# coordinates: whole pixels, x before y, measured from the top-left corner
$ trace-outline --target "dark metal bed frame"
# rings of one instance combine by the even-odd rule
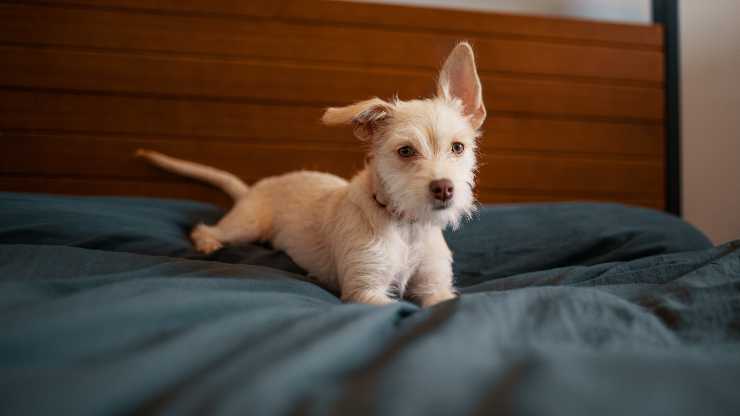
[[[652,18],[653,22],[662,24],[664,28],[665,71],[665,106],[666,114],[665,119],[666,143],[666,211],[681,216],[681,188],[680,151],[681,135],[680,112],[680,61],[679,0],[652,0]]]

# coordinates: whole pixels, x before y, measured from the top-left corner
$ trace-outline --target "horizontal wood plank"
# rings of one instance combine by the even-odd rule
[[[286,143],[331,142],[353,146],[358,144],[348,128],[324,126],[318,123],[324,108],[317,107],[218,102],[185,101],[151,98],[83,95],[0,90],[0,129],[7,130],[80,132],[95,135],[166,136],[172,140],[202,138],[206,144],[209,139],[233,140],[252,143]],[[663,157],[663,129],[661,125],[525,118],[491,114],[480,143],[483,151],[512,151],[576,153],[591,154],[595,157],[626,155]]]
[[[221,0],[159,0],[155,2],[148,0],[25,0],[24,3],[67,5],[71,6],[82,5],[90,7],[111,7],[185,14],[267,17],[277,20],[290,20],[328,24],[357,25],[419,31],[474,33],[489,35],[535,37],[556,40],[610,43],[620,45],[660,48],[663,44],[662,25],[651,25],[598,22],[571,18],[517,15],[379,4],[371,4],[358,2],[295,0],[259,0],[243,1]]]
[[[357,143],[345,128],[328,128],[319,122],[323,111],[321,107],[206,101],[176,100],[159,98],[123,97],[119,96],[49,93],[33,91],[10,91],[0,89],[0,129],[45,130],[55,130],[77,132],[91,132],[99,134],[158,135],[172,137],[198,137],[206,141],[210,138],[227,138],[235,140],[256,139],[297,141],[312,140],[326,140],[350,143]]]
[[[493,35],[516,35],[556,39],[614,43],[625,45],[639,45],[658,48],[662,46],[662,25],[651,25],[599,22],[561,17],[552,17],[444,9],[439,9],[408,6],[383,5],[355,2],[348,5],[337,1],[328,1],[315,3],[305,0],[286,1],[280,12],[280,17],[325,22],[340,22],[346,24],[375,24],[420,30],[455,31]]]
[[[0,192],[26,192],[60,194],[84,196],[138,196],[143,197],[187,199],[210,202],[225,208],[231,205],[230,199],[222,192],[207,185],[185,180],[178,182],[145,182],[133,180],[117,180],[94,178],[84,178],[76,177],[66,178],[60,177],[52,178],[40,176],[0,176]]]
[[[663,186],[663,168],[660,162],[596,160],[589,158],[579,158],[554,156],[521,156],[499,155],[492,152],[479,157],[480,165],[478,182],[481,187],[488,189],[511,190],[530,190],[554,192],[591,192],[606,195],[613,193],[634,193],[658,196],[662,194]]]
[[[152,182],[132,180],[70,177],[10,176],[0,176],[0,192],[34,192],[58,194],[99,196],[115,196],[124,195],[148,197],[190,199],[213,203],[225,208],[230,206],[231,202],[225,194],[209,186],[184,179],[176,182]],[[483,203],[514,203],[580,201],[603,201],[618,202],[658,209],[664,209],[664,203],[657,199],[638,199],[616,195],[610,196],[571,194],[556,196],[540,193],[507,193],[499,191],[478,191],[478,199]]]
[[[374,96],[390,97],[397,93],[403,98],[429,96],[434,90],[434,73],[404,71],[378,70],[269,63],[240,60],[167,58],[156,56],[67,51],[30,48],[0,47],[0,52],[7,60],[0,68],[0,83],[7,86],[58,89],[126,94],[161,95],[207,99],[227,99],[264,100],[297,103],[332,104],[347,103]],[[514,112],[555,115],[635,119],[658,122],[663,118],[663,90],[655,88],[599,85],[560,81],[528,80],[499,76],[482,77],[486,105],[490,112]]]
[[[133,156],[137,148],[151,148],[179,157],[211,165],[234,172],[248,182],[254,182],[262,177],[276,175],[295,170],[331,170],[346,178],[363,167],[363,152],[359,145],[354,149],[339,147],[294,146],[279,144],[255,145],[226,142],[198,140],[192,141],[170,141],[146,139],[97,139],[89,137],[71,136],[19,135],[8,133],[0,143],[0,152],[15,155],[11,158],[5,158],[0,166],[0,173],[37,173],[47,175],[71,175],[153,179],[160,178],[176,179],[175,175],[165,174]]]
[[[664,148],[664,131],[662,126],[651,124],[596,122],[580,120],[563,120],[541,119],[529,117],[512,117],[493,115],[487,124],[483,138],[480,143],[483,152],[504,151],[508,150],[521,151],[586,154],[595,158],[617,156],[646,156],[662,160]]]
[[[50,5],[62,7],[111,8],[131,9],[145,11],[149,11],[161,13],[219,15],[237,17],[242,16],[268,18],[274,18],[284,6],[284,0],[256,0],[244,1],[222,0],[158,0],[154,1],[142,0],[15,0],[16,3],[43,5]]]
[[[295,61],[330,62],[368,66],[389,66],[437,69],[450,49],[462,37],[452,34],[396,32],[366,27],[340,27],[256,19],[248,21],[200,16],[171,16],[163,26],[162,17],[155,14],[103,9],[78,9],[0,4],[0,42],[108,49],[190,54],[279,59]],[[573,45],[516,39],[468,38],[475,45],[480,73],[498,72],[552,75],[570,77],[589,77],[607,80],[627,80],[659,83],[664,79],[662,51],[635,50],[588,45]]]
[[[172,176],[155,170],[133,157],[136,148],[151,148],[179,157],[215,166],[232,172],[252,183],[263,177],[300,169],[326,171],[345,177],[350,177],[363,166],[363,151],[359,146],[352,148],[341,146],[305,146],[278,144],[257,145],[215,141],[173,141],[149,139],[99,139],[92,137],[6,134],[0,142],[0,153],[13,156],[1,159],[0,174],[18,174],[71,175],[153,179]],[[512,189],[554,192],[559,191],[597,193],[648,194],[657,195],[662,192],[662,167],[658,161],[597,160],[558,156],[500,155],[493,152],[481,155],[478,182],[483,189]]]

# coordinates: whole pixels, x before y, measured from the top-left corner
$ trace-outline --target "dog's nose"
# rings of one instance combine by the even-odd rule
[[[435,200],[446,201],[452,198],[454,191],[454,187],[452,182],[448,179],[441,179],[430,182],[429,188]]]

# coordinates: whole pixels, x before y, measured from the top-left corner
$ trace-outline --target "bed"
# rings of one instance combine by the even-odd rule
[[[669,27],[342,2],[274,1],[55,0],[1,2],[0,129],[0,415],[208,414],[219,415],[370,414],[376,415],[481,414],[740,414],[740,241],[715,246],[699,231],[676,216],[676,168]],[[228,203],[223,194],[202,185],[153,169],[130,156],[137,147],[146,147],[232,170],[250,182],[263,176],[303,167],[348,175],[362,165],[362,151],[346,131],[323,128],[317,122],[324,107],[373,96],[410,98],[431,92],[435,68],[458,39],[469,39],[477,49],[489,116],[481,143],[481,167],[477,195],[483,205],[475,218],[445,236],[454,254],[459,299],[424,309],[405,301],[382,307],[341,303],[336,295],[312,283],[289,257],[265,244],[232,245],[207,257],[194,251],[187,237],[192,224],[218,220]]]
[[[288,414],[656,414],[738,414],[737,382],[740,378],[738,310],[740,303],[740,242],[713,247],[701,233],[679,219],[653,210],[606,203],[561,203],[490,206],[483,209],[475,221],[446,236],[455,255],[455,270],[462,297],[426,310],[404,301],[385,307],[341,303],[335,295],[307,281],[302,271],[284,254],[262,245],[232,246],[207,258],[193,251],[186,234],[193,222],[215,220],[223,212],[214,205],[185,200],[109,197],[71,197],[8,193],[0,195],[0,400],[3,414]]]

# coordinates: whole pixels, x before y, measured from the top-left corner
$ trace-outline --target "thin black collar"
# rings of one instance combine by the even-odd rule
[[[387,204],[384,204],[379,201],[376,194],[373,194],[373,198],[377,205],[381,208],[387,210]]]

